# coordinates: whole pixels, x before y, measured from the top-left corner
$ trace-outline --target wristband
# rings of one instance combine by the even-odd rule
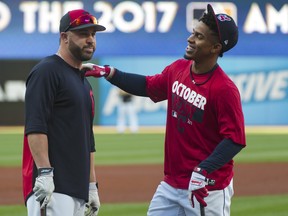
[[[51,173],[53,176],[53,172],[54,168],[53,167],[49,167],[47,168],[39,168],[38,171],[38,176],[46,175],[50,175]]]
[[[207,171],[201,168],[196,166],[193,171],[198,173],[206,177],[207,175]]]

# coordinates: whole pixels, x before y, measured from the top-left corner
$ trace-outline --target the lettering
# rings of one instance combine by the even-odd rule
[[[192,104],[196,107],[202,109],[200,110],[204,110],[204,108],[207,102],[206,98],[192,90],[190,88],[183,84],[178,82],[179,81],[175,81],[172,86],[172,92],[176,94],[180,97],[184,99],[186,101]]]
[[[13,80],[9,81],[6,81],[3,86],[3,89],[0,85],[0,102],[11,102],[24,101],[25,96],[25,92],[26,88],[25,85],[25,81],[19,80]]]
[[[242,101],[245,102],[249,102],[253,101],[260,102],[267,100],[275,101],[278,100],[283,100],[287,98],[288,78],[288,73],[287,69],[282,71],[272,71],[268,73],[261,72],[248,74],[230,75],[230,76],[237,86],[240,92]]]
[[[0,32],[6,28],[9,24],[11,20],[11,13],[9,8],[5,3],[1,2],[0,3]]]
[[[148,98],[144,97],[135,97],[134,100],[134,105],[137,112],[155,112],[161,110],[166,110],[167,108],[167,101],[166,101],[155,103]],[[113,112],[117,109],[118,105],[118,91],[117,89],[112,87],[108,94],[108,95],[103,107],[102,113],[107,116],[112,115]]]
[[[77,8],[83,8],[83,2],[79,1],[67,1],[63,4],[58,1],[48,2],[50,1],[43,1],[39,2],[35,1],[28,1],[20,3],[19,8],[20,11],[23,12],[23,27],[25,33],[33,33],[37,31],[41,33],[48,33],[50,32],[55,33],[59,32],[59,21],[64,14],[68,11]]]
[[[119,3],[114,6],[106,1],[97,1],[94,5],[94,10],[101,14],[98,18],[100,23],[106,27],[106,32],[114,32],[116,29],[122,32],[128,33],[132,33],[138,31],[143,27],[147,33],[156,32],[156,31],[164,33],[169,32],[177,14],[178,8],[178,3],[173,1],[165,2],[164,1],[158,2],[146,1],[141,4],[133,1],[124,1]],[[130,19],[127,19],[126,15],[130,15]]]
[[[278,27],[283,34],[288,33],[288,4],[284,4],[281,9],[277,11],[272,4],[266,4],[266,9],[265,14],[262,14],[262,13],[258,4],[256,3],[252,3],[249,11],[243,26],[243,29],[245,33],[249,34],[257,32],[257,33],[268,34],[266,33],[275,34],[275,32],[276,34]],[[265,19],[266,16],[266,21]]]

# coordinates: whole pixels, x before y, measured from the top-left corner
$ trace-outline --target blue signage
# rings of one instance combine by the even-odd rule
[[[147,1],[143,0],[133,1],[118,1],[114,0],[108,1],[52,1],[6,0],[0,2],[0,59],[22,58],[26,59],[41,58],[57,51],[59,34],[58,30],[60,18],[69,10],[77,8],[84,8],[97,17],[100,24],[106,26],[107,31],[97,34],[97,50],[94,57],[110,56],[159,55],[173,56],[182,55],[183,51],[187,44],[186,40],[191,32],[195,22],[206,8],[207,2],[199,1]],[[242,1],[230,0],[232,1],[210,1],[217,13],[224,12],[228,13],[236,20],[240,34],[238,45],[226,55],[259,55],[263,56],[276,55],[284,56],[288,54],[288,49],[284,48],[288,43],[288,21],[287,17],[288,11],[288,5],[287,0],[267,1],[263,0],[251,1],[246,0]]]
[[[287,110],[288,104],[288,63],[286,57],[227,57],[219,60],[219,64],[235,83],[240,91],[246,125],[288,125],[288,120]],[[103,58],[100,62],[101,65],[109,64],[126,72],[138,73],[144,75],[152,75],[157,73],[161,73],[164,67],[172,63],[177,58],[167,57],[144,57],[139,58],[135,57],[127,58],[115,58]],[[100,79],[100,98],[98,106],[100,117],[100,125],[115,125],[117,118],[117,110],[118,106],[117,97],[117,89],[104,79]],[[166,101],[154,104],[149,98],[139,97],[135,97],[134,102],[138,115],[140,125],[165,125],[166,119]]]

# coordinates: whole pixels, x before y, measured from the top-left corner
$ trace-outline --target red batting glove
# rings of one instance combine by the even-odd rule
[[[95,64],[89,63],[84,63],[86,64],[82,64],[81,70],[84,71],[86,71],[85,74],[86,77],[91,76],[98,78],[103,77],[108,77],[110,75],[111,71],[111,67],[104,65],[106,66],[99,66]]]
[[[189,184],[189,190],[188,188],[189,193],[188,196],[193,208],[195,207],[193,197],[195,196],[196,199],[200,204],[201,205],[205,207],[207,206],[207,203],[203,199],[209,195],[207,188],[205,187],[207,184],[207,178],[206,180],[207,171],[198,167],[195,167],[193,172],[192,173],[191,178]]]
[[[196,199],[200,204],[201,205],[205,207],[207,206],[207,204],[204,200],[204,198],[208,196],[209,194],[207,189],[205,188],[207,187],[205,187],[194,191],[192,191],[191,202],[193,209],[195,205],[194,206],[194,201],[193,197],[195,196]]]

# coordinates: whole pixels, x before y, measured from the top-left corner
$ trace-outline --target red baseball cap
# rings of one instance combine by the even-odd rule
[[[223,53],[229,50],[235,46],[237,44],[238,40],[238,28],[235,23],[235,22],[232,17],[226,14],[215,14],[215,13],[211,5],[209,3],[207,6],[207,12],[212,14],[217,25],[218,33],[219,38],[222,45],[222,51]]]
[[[60,22],[59,31],[61,32],[65,32],[75,30],[77,30],[90,27],[94,27],[95,29],[95,31],[103,31],[107,29],[103,26],[98,24],[98,22],[96,18],[88,12],[82,9],[77,9],[79,10],[73,10],[68,12],[61,18]]]

